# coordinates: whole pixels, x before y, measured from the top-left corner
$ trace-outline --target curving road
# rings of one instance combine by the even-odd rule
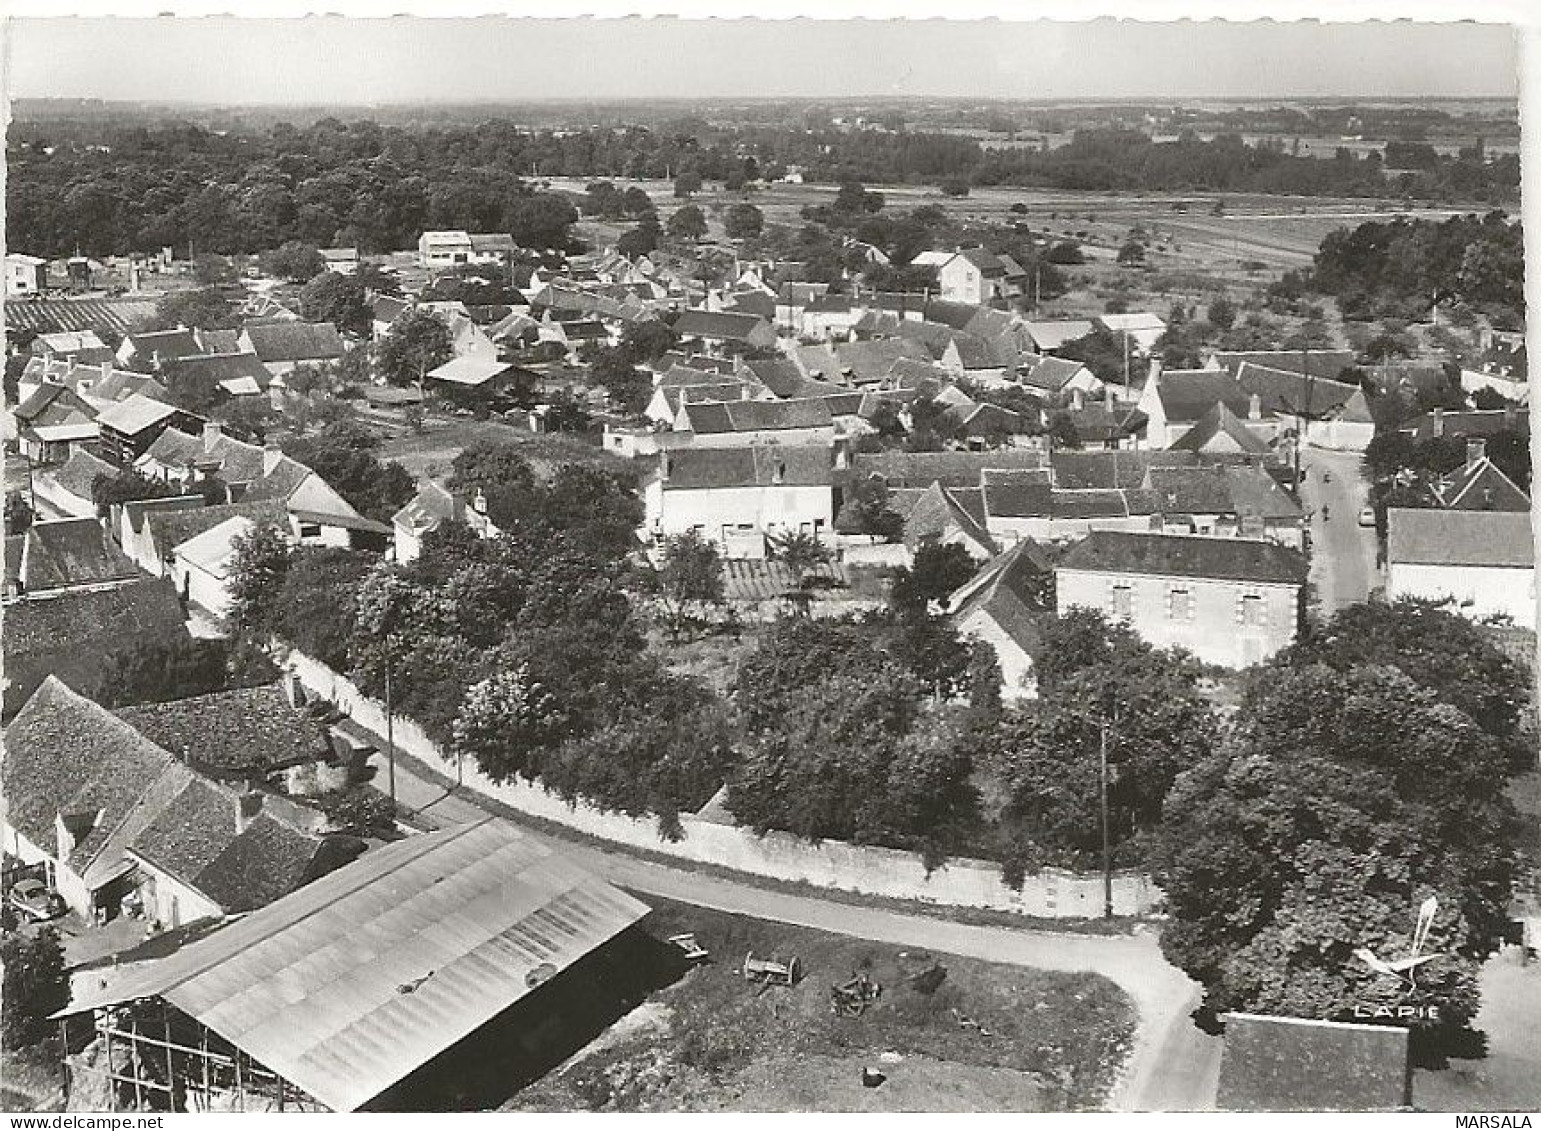
[[[1197,1029],[1187,1016],[1198,1003],[1198,986],[1162,958],[1153,931],[1126,936],[1098,936],[973,925],[762,888],[749,883],[695,872],[563,839],[560,851],[576,863],[620,887],[693,905],[894,944],[918,947],[1039,969],[1096,972],[1114,981],[1128,993],[1138,1009],[1139,1022],[1134,1045],[1109,1106],[1118,1111],[1212,1110],[1219,1068],[1220,1040]],[[398,757],[395,775],[398,802],[427,826],[436,827],[479,819],[489,813],[470,790],[449,791],[427,777],[408,759]],[[377,784],[385,781],[384,757],[376,753]],[[527,828],[530,835],[555,843],[554,838]]]

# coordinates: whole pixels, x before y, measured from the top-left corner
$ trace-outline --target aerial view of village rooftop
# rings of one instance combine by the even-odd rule
[[[4,532],[0,1110],[13,1113],[548,1112],[1451,1112],[1460,1127],[1530,1127],[1541,1102],[1541,787],[1516,35],[1504,25],[723,24],[719,21],[167,20],[16,19],[6,28]]]

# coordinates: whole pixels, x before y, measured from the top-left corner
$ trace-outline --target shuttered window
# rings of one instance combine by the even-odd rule
[[[1191,621],[1194,617],[1194,600],[1192,590],[1185,588],[1173,587],[1168,590],[1168,618],[1175,621]]]

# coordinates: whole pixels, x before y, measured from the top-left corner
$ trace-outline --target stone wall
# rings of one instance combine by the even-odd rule
[[[682,816],[683,839],[671,842],[661,837],[657,821],[604,812],[582,802],[571,804],[537,785],[522,781],[494,782],[468,761],[462,768],[465,787],[518,811],[612,843],[670,856],[685,862],[709,864],[761,877],[875,896],[1017,913],[1042,918],[1096,918],[1103,913],[1103,880],[1100,874],[1085,875],[1049,868],[1026,878],[1020,893],[1002,883],[1000,865],[989,861],[954,859],[928,874],[918,854],[833,841],[811,843],[781,832],[758,836],[750,830],[696,816]],[[302,653],[291,652],[285,663],[311,693],[329,699],[364,727],[383,736],[386,727],[383,709],[344,677]],[[396,747],[453,780],[457,769],[454,759],[443,754],[415,723],[398,715],[393,729]],[[1116,915],[1137,915],[1150,912],[1162,895],[1143,872],[1118,872],[1113,879],[1113,904]]]

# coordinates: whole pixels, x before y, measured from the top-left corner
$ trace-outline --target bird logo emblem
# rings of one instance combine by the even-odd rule
[[[1438,906],[1437,898],[1431,895],[1420,906],[1409,955],[1392,960],[1384,960],[1367,947],[1356,948],[1354,955],[1377,973],[1395,978],[1403,983],[1407,996],[1418,990],[1417,979],[1418,968],[1440,955],[1423,952]]]

